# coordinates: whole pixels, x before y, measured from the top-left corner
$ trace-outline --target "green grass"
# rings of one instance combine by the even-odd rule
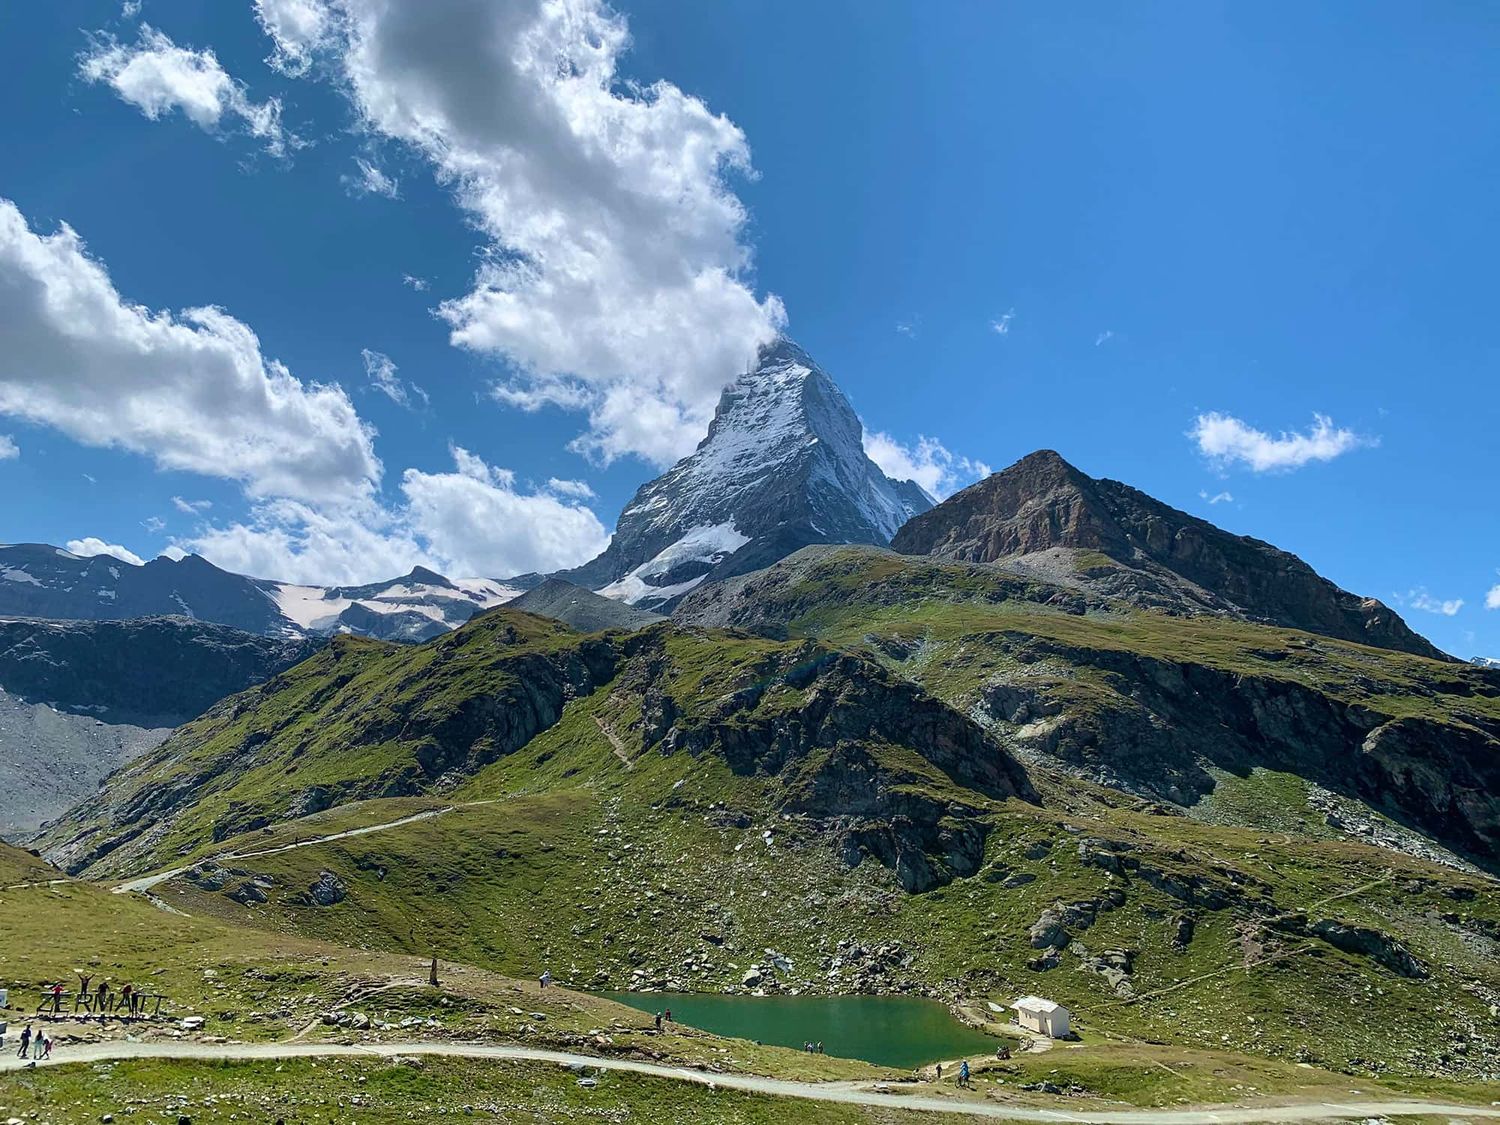
[[[597,1084],[586,1089],[571,1070],[549,1064],[425,1057],[404,1060],[316,1059],[219,1063],[149,1060],[48,1068],[24,1074],[0,1076],[0,1112],[58,1123],[92,1123],[109,1113],[117,1120],[175,1121],[180,1114],[200,1123],[252,1121],[398,1123],[476,1118],[535,1123],[598,1121],[700,1122],[733,1125],[851,1125],[866,1122],[917,1125],[917,1113],[835,1106],[703,1087],[679,1081],[611,1072],[590,1072]]]

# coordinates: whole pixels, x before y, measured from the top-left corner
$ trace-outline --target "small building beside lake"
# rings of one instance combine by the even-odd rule
[[[1025,996],[1015,1001],[1012,1006],[1017,1014],[1017,1022],[1021,1028],[1054,1038],[1066,1038],[1070,1033],[1071,1013],[1067,1008],[1053,1001],[1035,996]]]

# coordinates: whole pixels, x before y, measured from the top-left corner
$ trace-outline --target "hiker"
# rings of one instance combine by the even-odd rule
[[[655,1029],[658,1033],[662,1031],[663,1017],[661,1012],[657,1012],[655,1015]]]
[[[27,1057],[29,1047],[33,1032],[32,1027],[28,1024],[21,1034],[19,1042],[19,1049],[16,1056],[23,1059]]]
[[[816,1046],[816,1053],[821,1055],[825,1053],[823,1041],[817,1041]]]
[[[970,1079],[970,1069],[968,1061],[966,1059],[961,1062],[959,1073],[959,1085],[962,1087],[968,1087]]]
[[[52,1010],[53,1014],[61,1015],[64,986],[60,981],[55,983],[51,988],[52,1004]]]
[[[664,1018],[666,1022],[672,1022],[672,1016],[671,1009],[667,1008],[664,1012]]]
[[[81,1005],[85,1011],[90,1011],[92,1007],[92,993],[90,987],[93,974],[87,974],[78,971],[80,985],[73,1004],[73,1012],[77,1012]]]
[[[128,982],[123,985],[120,993],[120,997],[116,1004],[116,1011],[125,1008],[127,1016],[133,1015],[134,1007],[134,1001],[133,986]]]
[[[941,1082],[942,1076],[942,1065],[940,1062],[936,1064],[936,1079]]]
[[[549,970],[544,970],[539,978],[540,986],[544,990],[552,981],[552,975]]]
[[[1008,1060],[1012,1057],[1008,1045],[1002,1044],[996,1049],[996,1060]]]
[[[53,1045],[53,1041],[49,1035],[43,1034],[40,1039],[41,1049],[39,1057],[42,1061],[50,1060]]]

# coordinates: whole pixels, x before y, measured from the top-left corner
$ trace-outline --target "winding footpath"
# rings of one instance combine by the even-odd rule
[[[141,1043],[114,1041],[68,1047],[55,1059],[34,1064],[38,1067],[132,1059],[266,1060],[314,1057],[346,1057],[441,1056],[508,1061],[538,1062],[642,1075],[694,1083],[709,1088],[876,1108],[917,1110],[987,1119],[1045,1123],[1072,1122],[1081,1125],[1255,1125],[1261,1123],[1440,1115],[1455,1118],[1500,1118],[1500,1108],[1417,1101],[1301,1102],[1279,1105],[1191,1110],[1061,1111],[935,1097],[884,1093],[859,1082],[808,1083],[743,1074],[724,1074],[634,1060],[599,1057],[516,1046],[433,1042],[384,1043],[364,1045],[291,1042],[257,1044]],[[8,1051],[0,1055],[0,1075],[28,1066]]]

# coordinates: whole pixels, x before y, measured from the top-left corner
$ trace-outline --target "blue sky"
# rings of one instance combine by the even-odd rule
[[[839,380],[879,442],[877,459],[946,492],[1042,446],[1229,528],[1293,550],[1342,586],[1395,603],[1414,626],[1457,655],[1500,655],[1500,544],[1493,264],[1500,246],[1494,77],[1500,14],[1473,4],[858,5],[850,3],[496,3],[282,0],[0,7],[0,258],[0,483],[7,541],[97,539],[146,557],[175,545],[268,577],[331,581],[387,577],[417,563],[490,575],[580,561],[597,550],[630,492],[701,436],[717,388],[756,340],[781,324]]]

